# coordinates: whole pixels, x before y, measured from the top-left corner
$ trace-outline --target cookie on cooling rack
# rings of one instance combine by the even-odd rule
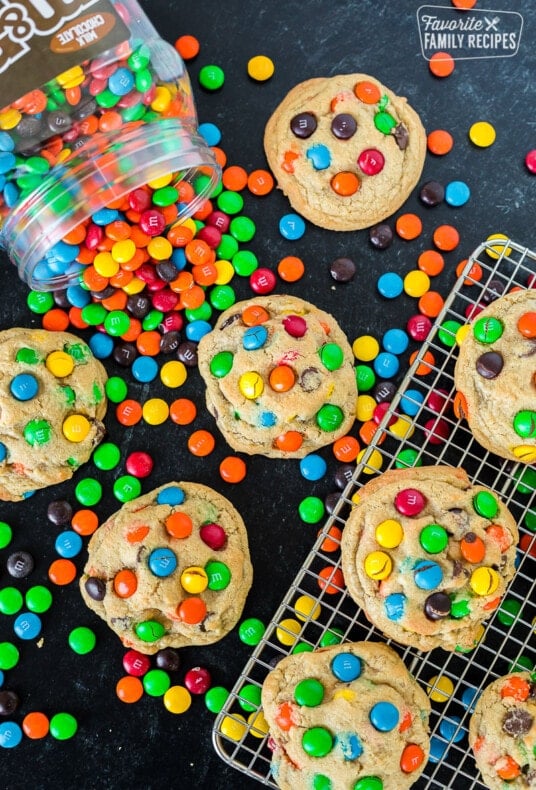
[[[418,115],[405,98],[396,95],[375,78],[365,74],[355,73],[307,80],[295,86],[278,106],[266,125],[264,143],[267,159],[278,184],[296,211],[318,226],[331,230],[346,231],[369,227],[391,215],[403,204],[415,186],[422,172],[426,150],[426,134]]]
[[[86,343],[70,333],[24,328],[11,328],[0,333],[0,500],[16,501],[24,499],[29,493],[67,480],[81,464],[87,461],[105,433],[103,421],[107,406],[105,391],[107,375],[103,366],[93,355]]]
[[[455,369],[455,384],[457,391],[455,402],[456,413],[467,420],[471,432],[482,446],[500,457],[528,464],[536,463],[536,291],[530,289],[513,292],[495,300],[475,318],[461,343]]]
[[[320,447],[331,443],[348,432],[354,422],[357,390],[352,351],[347,339],[334,317],[296,296],[274,295],[237,303],[221,314],[213,330],[201,339],[198,349],[199,370],[205,382],[207,408],[216,419],[218,427],[231,447],[242,452],[281,458],[300,458]]]
[[[313,788],[382,788],[386,790],[400,790],[411,787],[421,774],[427,761],[429,752],[428,721],[430,710],[430,701],[396,653],[385,644],[371,642],[356,642],[289,656],[281,660],[265,679],[262,690],[262,703],[272,742],[272,772],[276,784],[285,790],[309,790]]]
[[[201,484],[181,482],[167,484],[127,503],[98,528],[89,542],[87,563],[80,581],[81,593],[86,604],[109,624],[125,645],[150,655],[163,648],[208,644],[218,641],[232,629],[240,616],[252,582],[252,567],[250,561],[246,528],[240,515],[227,499],[212,489]]]
[[[480,635],[481,623],[489,617],[498,605],[513,574],[518,532],[515,520],[497,495],[481,486],[472,485],[464,469],[436,466],[387,471],[363,486],[359,493],[359,503],[353,508],[343,531],[341,547],[343,573],[349,593],[373,624],[387,636],[401,643],[425,651],[440,647],[446,650],[472,649]]]
[[[477,702],[469,725],[469,742],[484,782],[490,790],[502,790],[507,787],[519,790],[536,787],[536,687],[533,674],[523,670],[500,677],[485,688]]]

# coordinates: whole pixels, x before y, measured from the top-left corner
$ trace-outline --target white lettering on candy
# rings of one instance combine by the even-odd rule
[[[30,42],[34,36],[50,36],[59,29],[67,22],[77,17],[85,10],[92,7],[99,0],[21,0],[14,2],[7,0],[0,0],[0,74],[4,72],[31,49]],[[88,31],[82,34],[82,38],[86,35],[92,33]]]

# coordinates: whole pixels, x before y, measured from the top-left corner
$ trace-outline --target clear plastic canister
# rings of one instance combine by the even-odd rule
[[[66,54],[74,64],[5,104],[0,111],[0,243],[18,270],[20,277],[32,288],[42,291],[61,289],[81,278],[88,257],[80,253],[82,245],[61,241],[107,206],[118,206],[133,191],[164,178],[176,195],[172,224],[179,223],[196,212],[217,185],[221,174],[212,152],[197,132],[197,117],[188,73],[176,49],[160,37],[135,0],[101,0],[73,3],[40,1],[35,7],[32,27],[46,31],[53,56],[49,69]],[[48,6],[56,16],[41,18]],[[23,36],[24,13],[17,28]],[[0,61],[0,84],[7,85],[3,75]],[[73,4],[79,9],[76,17],[71,13]],[[4,98],[4,86],[0,90],[0,105]]]

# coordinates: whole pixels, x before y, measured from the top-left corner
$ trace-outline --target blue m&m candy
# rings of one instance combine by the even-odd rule
[[[242,343],[245,350],[256,350],[262,347],[266,342],[268,335],[267,329],[261,325],[249,327],[245,332],[242,339]]]
[[[25,612],[18,615],[14,622],[13,628],[15,633],[20,639],[29,640],[36,638],[41,631],[42,624],[39,616],[32,612]]]
[[[39,384],[36,378],[32,375],[28,373],[22,373],[15,376],[10,383],[10,390],[13,397],[20,401],[27,401],[32,399],[37,395],[39,388]]]
[[[384,605],[387,617],[392,621],[399,621],[404,615],[406,604],[406,596],[401,593],[392,593],[385,598]]]
[[[319,455],[312,453],[300,460],[300,471],[302,475],[306,480],[315,481],[320,479],[325,475],[327,468],[327,462]]]
[[[156,500],[158,504],[166,504],[172,506],[180,504],[185,500],[185,493],[183,489],[178,486],[169,486],[158,492]]]
[[[175,570],[177,566],[177,558],[174,552],[170,549],[166,547],[162,547],[153,550],[150,555],[148,562],[150,570],[155,576],[162,577],[166,577],[172,574]]]
[[[432,561],[420,560],[415,564],[413,572],[415,583],[420,589],[429,590],[437,588],[441,583],[443,579],[443,573],[440,565]]]
[[[13,748],[19,745],[23,736],[22,728],[15,722],[11,721],[7,721],[0,724],[0,747],[5,748]]]
[[[302,237],[305,232],[305,222],[299,215],[292,213],[282,216],[279,223],[279,231],[283,237],[289,240],[296,240]]]
[[[400,716],[399,712],[395,705],[387,701],[380,701],[371,708],[369,715],[370,720],[373,726],[378,730],[382,732],[391,732],[398,724]]]
[[[339,653],[333,660],[331,664],[331,671],[336,678],[342,682],[348,683],[356,679],[361,675],[362,669],[361,660],[352,653]]]
[[[377,287],[378,291],[384,298],[391,299],[398,297],[402,293],[404,286],[403,280],[396,272],[388,272],[382,275],[381,275],[377,282]]]

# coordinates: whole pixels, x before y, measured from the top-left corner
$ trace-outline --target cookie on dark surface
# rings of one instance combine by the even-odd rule
[[[202,338],[198,346],[199,370],[205,382],[207,407],[230,446],[245,453],[281,458],[300,458],[318,448],[331,443],[349,431],[355,419],[357,389],[352,350],[346,337],[334,317],[302,299],[286,295],[274,295],[236,303],[219,317],[213,330]]]
[[[360,786],[390,790],[404,790],[415,783],[425,767],[429,752],[428,721],[430,710],[430,701],[393,649],[382,643],[358,642],[292,655],[282,659],[264,680],[262,691],[262,705],[269,727],[273,752],[272,771],[275,782],[284,790],[309,790],[316,787],[343,790]]]
[[[533,289],[515,291],[495,300],[477,315],[461,342],[455,368],[455,384],[457,391],[455,406],[457,414],[467,420],[469,427],[479,444],[500,457],[528,464],[536,463],[536,294]]]
[[[126,646],[150,655],[166,647],[209,644],[220,640],[233,628],[240,616],[252,582],[252,573],[246,528],[240,515],[225,497],[208,487],[197,483],[171,482],[127,503],[98,528],[89,542],[87,562],[80,583],[82,596],[87,605],[109,624]]]
[[[536,787],[536,687],[533,673],[522,671],[505,675],[496,679],[485,688],[477,701],[469,726],[469,742],[484,782],[490,790],[502,790],[509,787],[518,790]]]
[[[497,495],[481,486],[472,485],[464,469],[442,466],[389,470],[360,488],[358,503],[352,510],[343,531],[341,547],[343,572],[348,592],[375,626],[387,636],[401,643],[425,651],[440,647],[446,650],[468,650],[473,648],[481,634],[481,625],[497,608],[513,574],[518,532],[515,520]]]
[[[264,145],[267,158],[278,185],[287,196],[293,208],[304,217],[322,228],[340,231],[356,230],[372,226],[388,217],[401,207],[415,186],[422,172],[426,151],[426,134],[418,115],[403,97],[397,96],[375,78],[365,74],[357,73],[311,79],[295,86],[274,111],[265,128]]]
[[[68,480],[80,465],[87,461],[105,433],[103,422],[107,407],[105,389],[107,374],[86,343],[70,333],[26,328],[11,328],[0,333],[0,500],[20,501],[32,492]]]

